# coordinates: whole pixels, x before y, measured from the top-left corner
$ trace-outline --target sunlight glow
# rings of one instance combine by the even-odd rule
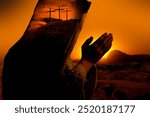
[[[108,59],[109,54],[114,50],[113,46],[102,58],[102,59],[105,58],[103,59]]]

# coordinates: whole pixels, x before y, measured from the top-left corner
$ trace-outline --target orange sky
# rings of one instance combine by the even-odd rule
[[[150,54],[150,1],[146,0],[91,0],[92,4],[92,5],[89,11],[85,20],[83,28],[76,45],[72,54],[72,58],[80,58],[80,49],[82,44],[88,37],[92,35],[95,39],[99,37],[102,33],[106,32],[110,32],[113,33],[114,39],[112,50],[117,49],[125,52],[131,54]],[[37,0],[14,0],[17,2],[12,4],[5,7],[5,13],[4,11],[0,9],[1,10],[0,19],[0,56],[4,56],[10,47],[21,37],[27,26],[29,22],[33,12],[35,6],[37,2]]]

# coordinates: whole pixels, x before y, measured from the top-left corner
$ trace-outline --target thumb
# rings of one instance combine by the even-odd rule
[[[93,41],[93,37],[91,36],[90,38],[86,40],[82,46],[82,48],[84,48],[88,46],[89,46],[89,44]]]

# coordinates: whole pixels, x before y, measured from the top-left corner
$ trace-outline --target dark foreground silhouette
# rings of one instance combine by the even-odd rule
[[[67,84],[61,75],[62,69],[62,67],[66,58],[64,58],[65,47],[66,47],[64,39],[66,33],[68,33],[73,34],[71,33],[75,31],[75,23],[70,23],[71,28],[70,26],[70,30],[66,29],[62,28],[70,24],[68,23],[61,23],[62,26],[63,27],[59,29],[63,31],[61,32],[53,28],[57,27],[57,25],[60,25],[60,21],[54,25],[43,27],[33,31],[27,32],[24,35],[9,51],[6,56],[4,61],[3,76],[3,98],[6,99],[72,99],[71,93],[72,92],[68,90]],[[67,43],[67,38],[66,41]]]
[[[77,39],[79,33],[82,27],[83,20],[85,15],[91,3],[86,0],[74,1],[73,2],[67,1],[66,2],[72,4],[74,3],[77,12],[78,18],[73,19],[64,21],[65,20],[60,19],[60,5],[59,8],[59,20],[54,19],[49,21],[44,22],[48,24],[41,25],[37,25],[38,23],[43,21],[45,19],[38,18],[42,21],[37,21],[36,16],[40,16],[44,14],[38,15],[36,14],[45,13],[46,12],[42,12],[43,5],[53,3],[55,3],[54,0],[41,0],[36,8],[35,13],[33,16],[28,28],[20,40],[12,47],[11,47],[6,56],[4,62],[2,81],[2,91],[3,99],[91,99],[95,87],[96,81],[96,72],[95,65],[102,57],[111,47],[113,38],[111,34],[106,33],[99,37],[95,42],[91,44],[93,37],[91,37],[85,41],[85,42],[82,46],[82,57],[80,61],[76,64],[71,61],[69,57],[71,53]]]
[[[130,61],[123,63],[124,62],[118,64],[114,61],[115,63],[110,65],[101,63],[102,64],[97,64],[97,74],[98,72],[97,79],[97,83],[93,98],[92,96],[92,99],[128,99],[132,100],[139,99],[150,99],[150,63],[146,62],[144,62],[144,59],[139,60],[141,61],[135,61],[137,62],[131,61]],[[135,55],[131,57],[134,58],[137,56],[141,58],[143,58],[142,55]],[[120,54],[117,55],[115,54],[116,57],[121,59],[118,61],[122,60],[122,56],[121,58],[119,57],[121,53],[119,52]],[[1,82],[0,85],[0,99],[2,99],[1,90]],[[108,56],[109,58],[113,58],[114,57]],[[0,75],[0,82],[1,80],[1,73]],[[39,94],[40,96],[40,92],[39,90]],[[110,55],[112,55],[111,52]],[[1,68],[2,68],[2,66],[0,67]]]
[[[57,22],[39,28],[35,30],[27,32],[9,51],[6,56],[4,61],[3,74],[3,98],[6,99],[90,99],[94,89],[96,81],[96,70],[93,65],[98,62],[101,57],[109,50],[111,46],[112,38],[111,34],[107,35],[106,33],[103,35],[96,41],[92,45],[88,45],[92,42],[92,37],[85,42],[82,47],[82,58],[80,62],[74,67],[75,71],[73,70],[68,71],[69,65],[67,69],[66,62],[69,54],[71,50],[73,41],[71,43],[68,48],[68,42],[71,36],[69,35],[66,38],[66,34],[73,34],[72,32],[76,32],[76,27],[75,29],[76,24],[72,20],[70,21]],[[82,72],[84,67],[79,67],[85,64],[89,70],[87,70],[87,74]],[[70,28],[64,28],[67,24]],[[60,28],[56,28],[58,24]],[[67,52],[65,50],[67,46]],[[86,78],[84,78],[84,73]]]

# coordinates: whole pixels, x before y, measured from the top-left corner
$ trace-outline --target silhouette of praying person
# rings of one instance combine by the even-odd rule
[[[84,18],[90,6],[90,2],[86,0],[77,0],[67,1],[57,0],[59,1],[51,0],[39,0],[34,12],[33,16],[28,27],[24,34],[21,38],[16,44],[12,46],[6,55],[4,60],[4,64],[2,78],[2,91],[3,99],[9,99],[13,100],[18,99],[56,99],[91,99],[93,94],[94,89],[96,84],[96,69],[95,65],[102,57],[111,47],[113,38],[111,34],[106,33],[99,37],[95,42],[91,44],[93,37],[91,37],[85,41],[85,42],[82,46],[82,56],[81,60],[77,63],[75,63],[70,59],[70,55],[75,44],[79,33],[81,29]],[[66,16],[66,12],[64,12],[66,9],[69,10],[71,15],[67,14],[67,19]],[[50,14],[49,18],[49,11],[54,11]]]

